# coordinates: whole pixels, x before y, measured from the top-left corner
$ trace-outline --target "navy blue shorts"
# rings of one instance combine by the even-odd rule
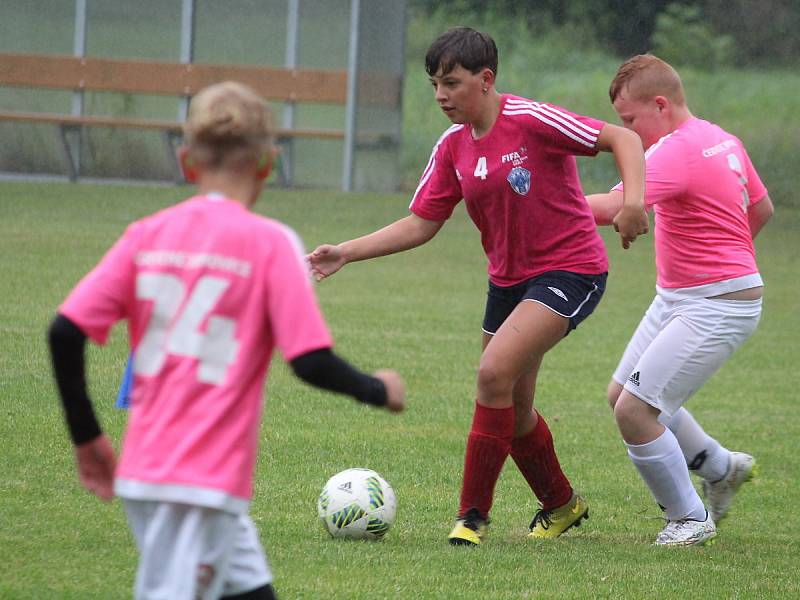
[[[534,301],[545,305],[556,313],[569,319],[569,326],[567,334],[591,314],[598,304],[605,290],[607,274],[587,275],[565,271],[555,270],[549,271],[516,285],[505,287],[498,286],[490,282],[483,324],[483,331],[489,334],[494,334],[519,303],[524,300]]]

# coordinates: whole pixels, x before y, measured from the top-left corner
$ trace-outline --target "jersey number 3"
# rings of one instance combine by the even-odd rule
[[[225,279],[211,276],[202,276],[193,287],[186,302],[187,290],[183,281],[174,275],[163,273],[143,273],[138,275],[136,282],[136,299],[153,301],[152,315],[145,332],[136,350],[133,369],[135,373],[145,376],[155,376],[162,368],[168,354],[198,359],[197,379],[202,383],[219,384],[223,382],[227,368],[235,359],[239,344],[235,338],[236,323],[233,319],[209,315],[231,282]],[[208,318],[206,330],[201,332],[198,328]]]
[[[740,161],[737,155],[733,153],[729,153],[726,158],[730,169],[737,175],[742,186],[741,194],[742,200],[741,208],[745,214],[747,214],[749,203],[749,195],[746,186],[748,182],[748,179]]]

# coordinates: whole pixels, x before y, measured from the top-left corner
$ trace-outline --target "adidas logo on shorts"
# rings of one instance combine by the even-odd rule
[[[640,384],[639,378],[640,372],[638,371],[630,375],[629,379],[627,380],[637,386],[641,385]]]

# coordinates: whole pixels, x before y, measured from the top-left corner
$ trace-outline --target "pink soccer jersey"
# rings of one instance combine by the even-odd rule
[[[646,204],[655,211],[655,242],[658,285],[663,288],[688,288],[726,280],[758,272],[747,214],[748,206],[762,200],[768,192],[755,170],[740,140],[714,124],[692,117],[674,131],[653,144],[646,152]],[[613,188],[621,191],[622,183]]]
[[[128,424],[116,477],[116,493],[129,498],[185,502],[238,511],[245,509],[252,492],[252,477],[257,450],[264,381],[273,348],[278,347],[286,360],[333,344],[320,312],[295,233],[279,223],[253,214],[238,203],[214,194],[196,197],[132,224],[95,269],[81,281],[59,309],[97,343],[104,343],[114,322],[128,318],[130,342],[135,354],[134,367],[135,379]]]
[[[468,213],[479,230],[487,258],[490,280],[496,285],[511,286],[550,270],[566,270],[586,274],[597,274],[607,271],[608,265],[605,250],[579,182],[575,155],[595,156],[597,139],[604,122],[573,114],[559,107],[505,94],[501,98],[501,111],[491,131],[480,139],[473,139],[470,126],[455,125],[446,130],[435,146],[411,203],[410,210],[422,218],[439,221],[449,218],[455,206],[464,198]]]

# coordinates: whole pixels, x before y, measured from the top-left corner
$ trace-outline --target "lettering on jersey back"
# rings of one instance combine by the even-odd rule
[[[137,253],[135,260],[138,266],[162,266],[192,269],[200,269],[205,268],[222,270],[246,278],[250,276],[252,267],[250,262],[232,257],[209,253],[196,253],[167,250],[155,250],[151,251],[141,251]]]

